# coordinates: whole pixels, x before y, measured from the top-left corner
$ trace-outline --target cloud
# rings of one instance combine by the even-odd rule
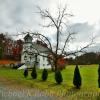
[[[37,5],[43,8],[50,8],[52,12],[53,12],[55,8],[55,4],[57,7],[57,2],[58,4],[61,0],[57,1],[59,0],[0,0],[0,32],[7,32],[11,34],[16,34],[16,32],[29,31],[38,32],[44,34],[50,38],[52,39],[50,39],[54,44],[56,35],[54,34],[55,32],[55,30],[51,28],[50,29],[46,29],[42,27],[39,26],[40,23],[43,24],[45,23],[45,20],[41,20],[41,19],[38,13],[36,13],[37,11],[36,5],[37,7]],[[76,39],[75,39],[70,46],[73,47],[74,44],[81,45],[80,44],[82,43],[89,42],[89,41],[92,36],[92,34],[95,35],[95,34],[98,35],[100,34],[100,23],[96,24],[97,25],[93,24],[91,25],[87,22],[79,22],[75,21],[78,23],[71,23],[70,28],[71,26],[71,32],[75,32],[78,34],[76,35],[75,36]],[[65,37],[63,37],[60,42],[62,44],[63,41]],[[100,37],[98,40],[99,43],[100,39]],[[65,3],[66,2],[62,3],[65,4]],[[67,0],[63,0],[65,1]],[[76,45],[74,46],[75,47]]]
[[[66,48],[66,49],[70,49],[67,51],[72,50],[76,50],[85,46],[90,43],[93,37],[95,37],[95,35],[97,35],[97,31],[95,27],[94,26],[96,25],[89,25],[88,22],[84,22],[86,23],[73,23],[71,24],[69,29],[71,29],[69,31],[71,32],[69,33],[74,32],[77,34],[73,35],[73,37],[74,39],[69,43],[68,44]],[[62,37],[60,41],[60,44],[63,45],[64,45],[64,42],[66,38],[65,34],[64,36],[60,36]],[[97,40],[100,41],[97,39],[100,39],[100,38],[97,38],[96,36],[96,39],[94,41],[96,44]],[[67,32],[63,32],[66,33],[67,35]]]
[[[39,30],[38,25],[40,20],[38,15],[34,12],[36,12],[36,5],[41,5],[39,6],[45,5],[46,2],[47,4],[46,0],[41,0],[43,1],[37,0],[39,1],[35,0],[2,0],[4,1],[0,0],[0,32],[12,32],[27,30],[32,30],[34,31]]]
[[[76,33],[75,39],[76,37],[76,42],[85,42],[92,38],[93,36],[94,34],[95,36],[95,30],[94,25],[89,25],[88,22],[84,22],[86,23],[76,23],[71,25],[70,28],[71,26],[71,31]]]

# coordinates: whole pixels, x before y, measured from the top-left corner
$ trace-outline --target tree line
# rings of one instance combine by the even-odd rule
[[[5,59],[16,60],[20,60],[21,56],[21,53],[23,45],[23,41],[19,39],[20,40],[15,40],[10,36],[6,36],[9,34],[5,35],[4,33],[0,33],[0,59]]]
[[[88,53],[86,53],[76,57],[75,59],[73,58],[69,58],[68,61],[69,64],[77,64],[81,65],[92,64],[99,64],[100,60],[100,53],[90,52]]]

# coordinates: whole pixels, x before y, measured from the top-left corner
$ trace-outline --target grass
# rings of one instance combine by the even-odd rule
[[[15,70],[7,68],[0,68],[0,77],[2,78],[9,79],[7,80],[12,81],[17,84],[21,84],[25,86],[41,90],[45,91],[47,93],[51,93],[58,96],[70,98],[70,100],[78,100],[76,99],[80,97],[80,100],[83,100],[88,98],[88,100],[99,100],[100,98],[100,89],[98,87],[98,65],[80,65],[79,67],[82,79],[82,86],[80,90],[75,89],[73,85],[73,78],[74,70],[75,66],[73,65],[70,66],[66,66],[66,69],[62,70],[63,82],[61,85],[57,85],[54,78],[54,72],[51,72],[49,69],[48,80],[45,82],[41,81],[41,78],[42,70],[37,70],[38,74],[38,78],[34,80],[32,79],[30,74],[31,72],[30,70],[29,75],[27,78],[24,78],[23,74],[23,70]]]

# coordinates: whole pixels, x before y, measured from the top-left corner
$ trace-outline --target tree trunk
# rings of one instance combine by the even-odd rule
[[[57,57],[56,57],[55,61],[54,65],[55,63],[54,67],[55,65],[55,70],[56,72],[58,68],[57,61]]]

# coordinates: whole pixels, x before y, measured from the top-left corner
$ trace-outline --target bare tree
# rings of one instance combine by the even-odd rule
[[[50,27],[54,27],[56,30],[56,43],[55,50],[50,49],[51,52],[53,56],[53,60],[55,68],[56,71],[57,69],[57,62],[59,58],[60,57],[64,55],[64,56],[75,55],[80,52],[82,53],[85,52],[86,48],[87,48],[93,44],[93,42],[94,38],[91,39],[90,43],[89,43],[83,47],[82,47],[79,49],[75,51],[71,52],[68,53],[66,50],[66,45],[67,47],[68,43],[70,43],[73,38],[73,37],[76,33],[73,32],[73,33],[67,31],[66,34],[68,35],[64,36],[63,33],[63,29],[65,28],[68,29],[68,24],[67,26],[68,19],[67,21],[68,17],[74,16],[71,14],[67,13],[67,6],[66,6],[63,8],[58,7],[58,11],[57,12],[56,17],[53,16],[48,9],[40,9],[42,8],[38,7],[39,12],[38,12],[41,16],[43,18],[49,20],[48,24],[47,25],[43,25],[43,27],[48,27],[46,28]],[[62,37],[63,35],[65,39],[63,42],[63,46],[60,45],[60,41],[61,37],[64,38]],[[54,46],[52,44],[51,42],[51,46]],[[50,47],[52,48],[54,47]]]

